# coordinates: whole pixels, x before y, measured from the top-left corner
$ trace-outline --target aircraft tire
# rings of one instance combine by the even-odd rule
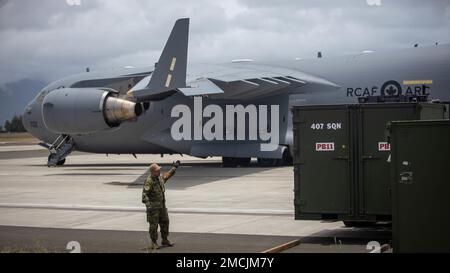
[[[293,164],[293,159],[289,151],[289,149],[287,149],[283,152],[282,165],[283,166],[292,166]]]
[[[66,160],[65,158],[57,162],[57,166],[63,166],[65,164]]]
[[[281,166],[282,163],[282,159],[266,158],[258,158],[258,165],[261,167],[272,167]]]
[[[238,162],[237,158],[226,157],[222,157],[222,167],[227,168],[231,168],[236,167],[238,166]]]
[[[66,160],[65,158],[63,159],[59,161],[58,161],[56,165],[59,166],[63,166],[65,164]],[[48,157],[48,162],[54,157],[57,155],[55,153],[51,153]],[[49,164],[48,167],[50,167]]]
[[[251,158],[237,158],[238,164],[239,166],[246,167],[250,166],[251,162]]]

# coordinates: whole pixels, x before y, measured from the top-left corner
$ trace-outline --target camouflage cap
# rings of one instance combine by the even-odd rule
[[[161,168],[158,164],[154,163],[152,164],[151,164],[149,168],[151,172],[155,171],[159,171]]]

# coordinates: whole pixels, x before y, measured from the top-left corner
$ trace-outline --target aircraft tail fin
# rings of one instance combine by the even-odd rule
[[[134,97],[139,101],[151,100],[152,97],[160,97],[166,93],[170,93],[177,89],[186,87],[187,56],[188,52],[189,20],[189,18],[183,18],[177,20],[172,30],[157,64],[155,65],[155,69],[148,84],[144,89],[136,90],[130,90],[129,95]]]

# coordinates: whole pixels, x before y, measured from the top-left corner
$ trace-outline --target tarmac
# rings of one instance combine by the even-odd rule
[[[64,166],[53,168],[46,167],[48,151],[36,145],[9,145],[3,142],[0,146],[0,251],[5,252],[43,250],[51,252],[68,252],[67,243],[74,241],[80,244],[82,252],[149,252],[145,247],[149,245],[148,229],[141,197],[143,182],[148,175],[148,165],[154,162],[160,164],[167,171],[174,160],[181,160],[182,165],[167,185],[166,198],[170,216],[170,238],[176,243],[175,247],[161,249],[157,252],[232,253],[264,252],[293,241],[298,243],[288,248],[279,248],[284,252],[370,252],[366,245],[373,240],[383,244],[390,241],[391,232],[389,227],[355,228],[346,228],[342,222],[294,221],[293,167],[261,168],[254,163],[248,168],[222,168],[220,158],[199,159],[194,157],[175,155],[138,155],[137,159],[129,155],[101,155],[76,152],[69,156]]]

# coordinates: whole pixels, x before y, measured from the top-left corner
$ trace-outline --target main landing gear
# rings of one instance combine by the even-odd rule
[[[285,166],[289,166],[293,165],[293,160],[288,149],[286,149],[283,154],[283,158],[257,158],[257,166],[262,167],[272,167]],[[240,158],[226,157],[222,157],[222,167],[228,168],[239,167],[237,166],[245,167],[249,167],[251,164],[251,158]]]

